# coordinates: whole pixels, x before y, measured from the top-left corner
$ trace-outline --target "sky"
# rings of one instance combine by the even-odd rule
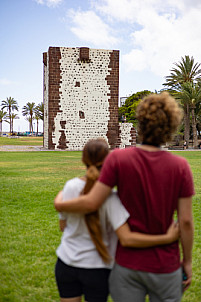
[[[196,62],[201,63],[201,37],[200,33],[201,23],[201,0],[90,0],[0,0],[0,103],[8,97],[13,97],[19,104],[19,119],[14,120],[14,131],[25,131],[29,129],[28,123],[22,115],[22,107],[28,102],[35,102],[36,105],[43,101],[43,72],[42,53],[48,51],[49,46],[66,47],[86,47],[98,49],[120,49],[120,70],[119,97],[125,97],[142,90],[158,91],[162,89],[165,78],[173,67],[175,62],[179,62],[186,55],[193,56]],[[9,131],[9,124],[3,122],[3,131]],[[42,121],[39,125],[39,131],[42,131]],[[34,130],[36,130],[36,122],[34,122]]]

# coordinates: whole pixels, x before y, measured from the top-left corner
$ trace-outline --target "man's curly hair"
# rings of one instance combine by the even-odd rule
[[[151,94],[143,99],[138,106],[137,110],[138,128],[138,133],[140,138],[143,143],[158,146],[171,140],[173,135],[176,131],[181,121],[182,117],[182,111],[175,99],[166,92],[162,92],[161,94]]]

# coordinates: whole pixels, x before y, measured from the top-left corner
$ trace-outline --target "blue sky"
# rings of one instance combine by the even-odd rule
[[[196,62],[201,62],[201,39],[200,35],[201,21],[201,4],[199,0],[100,0],[93,1],[82,0],[0,0],[0,102],[10,96],[17,100],[19,105],[19,120],[14,120],[14,131],[21,131],[28,130],[28,123],[21,114],[22,108],[27,102],[41,103],[43,99],[43,72],[42,53],[47,51],[49,46],[76,47],[84,46],[92,48],[115,49],[120,49],[120,87],[119,96],[128,96],[132,93],[146,89],[153,91],[161,89],[165,76],[169,74],[174,62],[180,61],[181,57],[187,55],[193,56]],[[3,123],[3,130],[8,131],[9,124]],[[42,121],[39,128],[42,130]]]

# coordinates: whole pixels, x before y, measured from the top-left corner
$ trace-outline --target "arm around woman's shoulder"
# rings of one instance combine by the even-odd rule
[[[95,211],[100,207],[109,195],[110,194],[112,189],[108,186],[98,181],[96,183],[89,193],[85,195],[81,195],[76,198],[71,199],[67,201],[62,201],[62,197],[60,193],[57,195],[54,201],[54,205],[56,210],[60,212],[64,211],[67,212],[72,212],[87,213]]]

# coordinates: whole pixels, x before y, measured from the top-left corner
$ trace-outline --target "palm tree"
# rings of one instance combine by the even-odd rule
[[[186,82],[181,85],[181,91],[175,95],[176,98],[180,100],[185,108],[187,103],[191,112],[192,125],[193,135],[193,147],[196,148],[197,148],[198,143],[197,136],[197,132],[196,123],[197,125],[196,107],[200,107],[201,99],[201,87],[197,84],[194,85],[192,82]]]
[[[200,70],[201,63],[195,63],[193,57],[185,56],[185,58],[181,57],[181,62],[173,64],[177,67],[170,69],[171,73],[170,75],[165,77],[166,81],[163,85],[169,89],[173,90],[180,91],[181,87],[181,85],[185,82],[197,82],[201,80],[201,68]]]
[[[24,107],[23,105],[22,112],[23,116],[24,116],[28,117],[25,119],[28,120],[30,125],[30,133],[31,131],[33,136],[33,116],[35,107],[35,103],[33,101],[32,103],[28,102]]]
[[[4,108],[5,110],[5,107],[8,112],[9,122],[10,120],[9,124],[10,122],[10,134],[11,136],[12,124],[12,119],[11,117],[12,111],[17,110],[18,112],[18,105],[16,100],[13,100],[15,99],[10,97],[8,98],[6,99],[8,100],[3,100],[1,105],[3,110]]]
[[[199,136],[201,135],[201,101],[199,102],[197,102],[195,106],[195,110],[196,122],[197,131]],[[201,90],[201,83],[198,83],[198,84]]]
[[[170,93],[178,98],[178,93],[183,92],[183,88],[184,90],[183,84],[187,82],[190,83],[195,84],[201,81],[201,74],[200,63],[195,63],[193,57],[186,56],[181,58],[181,62],[173,64],[177,67],[171,69],[171,73],[170,75],[165,77],[166,81],[163,85],[167,88]],[[190,109],[192,109],[192,99],[185,98],[182,103],[184,111],[184,139],[187,143],[188,146],[189,144],[190,121]]]
[[[196,110],[197,122],[197,126],[196,124],[198,133],[199,137],[201,134],[201,105],[199,106],[200,105],[196,106]]]
[[[19,119],[19,116],[17,114],[13,113],[11,115],[11,126],[12,124],[11,130],[13,134],[13,123],[14,119]]]
[[[29,125],[29,131],[31,134],[32,130],[31,125],[31,120],[30,116],[28,116],[24,119],[27,121],[28,121]]]
[[[2,134],[2,125],[3,121],[8,122],[7,119],[7,113],[2,110],[0,110],[0,137]]]
[[[35,118],[37,122],[37,131],[36,135],[38,135],[38,124],[40,119],[43,120],[44,120],[44,104],[41,102],[40,104],[36,106],[34,110],[35,116]]]
[[[44,120],[44,105],[42,101],[41,103],[39,103],[36,107],[39,114],[39,118],[42,120]]]

